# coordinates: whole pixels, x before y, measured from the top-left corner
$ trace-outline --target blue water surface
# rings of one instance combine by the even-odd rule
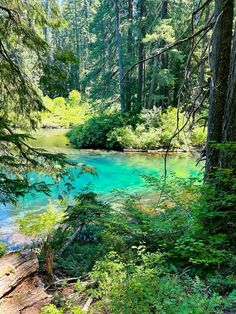
[[[71,170],[71,174],[74,179],[73,182],[66,177],[56,184],[50,176],[44,176],[33,173],[29,174],[31,182],[37,182],[44,181],[51,184],[51,196],[49,197],[42,193],[38,193],[33,195],[29,194],[23,199],[20,199],[17,207],[12,205],[1,206],[0,213],[1,224],[0,231],[0,240],[4,241],[12,246],[16,245],[19,237],[16,233],[15,224],[16,219],[23,216],[27,213],[31,212],[44,210],[49,202],[65,196],[66,187],[66,183],[71,183],[73,187],[69,192],[68,197],[72,197],[84,189],[89,189],[101,195],[108,195],[115,190],[119,190],[130,193],[147,191],[147,187],[142,175],[151,174],[160,177],[163,175],[163,156],[157,154],[131,153],[77,150],[70,147],[66,146],[65,138],[60,135],[52,134],[48,138],[43,137],[43,144],[39,137],[37,144],[51,150],[66,153],[69,159],[79,164],[85,164],[95,168],[97,176],[87,173],[80,175],[81,168],[76,168]],[[198,175],[200,171],[200,166],[196,167],[196,156],[176,155],[168,157],[168,173],[173,173],[179,177],[194,177]],[[14,234],[14,239],[11,238]]]

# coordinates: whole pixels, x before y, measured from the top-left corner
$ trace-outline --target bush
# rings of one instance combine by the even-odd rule
[[[204,228],[200,217],[206,217],[205,209],[206,205],[203,195],[213,191],[199,185],[199,179],[167,179],[164,188],[159,177],[145,176],[150,186],[156,190],[163,189],[163,196],[157,206],[148,207],[134,197],[129,197],[117,211],[108,205],[96,199],[96,193],[81,193],[77,198],[76,202],[66,210],[66,220],[62,223],[65,236],[63,241],[55,234],[55,247],[56,251],[72,235],[79,225],[83,226],[75,242],[57,260],[58,268],[72,275],[86,275],[92,269],[90,277],[96,283],[94,291],[90,287],[88,292],[94,294],[96,302],[92,306],[92,313],[121,313],[128,314],[135,313],[140,314],[159,313],[174,314],[191,313],[200,314],[223,313],[234,309],[236,301],[235,294],[235,256],[229,245],[229,237],[224,233],[209,234]],[[79,292],[85,288],[79,280],[74,287]]]
[[[177,126],[177,109],[175,108],[168,108],[166,112],[162,113],[161,118],[160,126],[161,130],[161,136],[160,141],[162,146],[166,147],[176,130]],[[182,132],[173,138],[171,142],[171,147],[175,148],[188,149],[188,134],[186,134],[187,129],[187,125],[182,131]],[[183,126],[184,122],[186,119],[184,115],[185,114],[179,113],[179,123],[178,127],[179,129]]]
[[[109,140],[116,142],[114,141],[116,141],[120,144],[122,148],[145,149],[154,149],[161,145],[159,144],[160,134],[160,130],[153,127],[146,129],[144,125],[143,124],[139,124],[134,128],[131,127],[133,126],[128,126],[120,128],[115,129],[115,130],[109,133]]]
[[[190,146],[203,146],[206,141],[206,134],[204,131],[203,127],[197,126],[190,132],[189,129],[189,122],[178,135],[172,138],[173,134],[176,132],[177,126],[177,108],[168,108],[166,112],[161,113],[159,109],[154,107],[152,110],[143,109],[140,115],[141,121],[134,126],[128,125],[115,129],[109,133],[109,139],[114,142],[118,142],[122,148],[145,149],[154,149],[166,147],[169,143],[169,141],[172,137],[171,146],[173,148],[188,150]],[[179,129],[184,125],[186,118],[183,113],[179,113]]]
[[[88,103],[87,103],[81,99],[81,95],[77,90],[72,90],[69,94],[68,99],[62,98],[64,97],[59,97],[52,99],[47,96],[43,98],[44,104],[49,111],[43,112],[41,116],[42,121],[42,125],[48,127],[66,127],[66,128],[83,123],[88,119],[88,115],[90,110]]]
[[[41,314],[63,314],[63,310],[59,309],[57,309],[57,307],[55,305],[51,304],[46,306],[45,306],[40,313]]]
[[[154,149],[166,147],[176,130],[177,126],[177,108],[168,108],[166,112],[161,113],[159,108],[154,107],[152,110],[145,109],[138,115],[131,118],[130,116],[116,112],[110,113],[103,113],[91,118],[84,123],[73,128],[67,134],[72,144],[79,148],[104,149],[111,149],[120,150],[125,148],[134,149]],[[203,127],[195,126],[190,132],[189,129],[190,125],[187,123],[183,130],[171,140],[171,148],[187,150],[192,146],[203,146],[206,140],[206,134],[204,131]],[[185,124],[186,118],[183,113],[179,112],[178,128],[180,128]]]
[[[214,293],[208,297],[201,292],[204,290],[204,283],[197,277],[193,279],[187,276],[180,276],[167,270],[163,264],[164,260],[162,254],[158,253],[151,254],[145,253],[142,247],[137,249],[137,255],[136,259],[139,263],[124,263],[112,253],[107,259],[96,264],[90,277],[98,283],[98,288],[95,292],[95,296],[101,300],[95,305],[103,309],[109,309],[111,313],[118,314],[122,313],[129,314],[135,313],[140,314],[158,313],[175,314],[192,313],[201,314],[224,313],[219,309],[223,303],[222,298],[218,295]]]
[[[72,143],[78,148],[107,149],[120,149],[120,145],[115,138],[109,138],[109,133],[116,128],[121,127],[124,123],[124,117],[119,113],[115,113],[109,114],[101,114],[97,116],[92,117],[86,122],[83,125],[77,126],[68,132],[67,135]]]
[[[206,143],[207,137],[207,133],[204,127],[199,126],[195,126],[190,134],[190,140],[192,145],[195,146],[202,146]]]

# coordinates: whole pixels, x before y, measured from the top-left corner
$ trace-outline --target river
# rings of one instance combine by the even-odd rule
[[[34,136],[37,138],[31,144],[37,147],[41,147],[50,151],[57,152],[62,152],[66,154],[70,160],[86,164],[95,168],[98,176],[87,174],[78,177],[80,169],[74,169],[70,172],[76,180],[72,182],[73,188],[70,192],[70,195],[75,195],[83,189],[87,188],[101,195],[111,195],[112,192],[118,190],[122,193],[143,193],[148,190],[142,175],[147,174],[151,174],[159,176],[163,175],[163,157],[159,154],[111,152],[102,151],[80,150],[72,148],[64,134],[65,130],[43,130]],[[15,225],[16,219],[30,212],[41,211],[45,208],[50,200],[58,199],[65,189],[66,183],[68,183],[68,179],[62,181],[52,187],[51,198],[41,193],[34,195],[27,195],[24,199],[20,199],[17,207],[12,205],[1,206],[0,211],[1,226],[0,229],[0,241],[5,242],[10,248],[14,249],[25,242],[25,238],[19,234]],[[196,156],[182,155],[178,154],[168,158],[168,172],[173,173],[179,177],[195,177],[200,173],[201,167],[196,165]],[[39,176],[34,173],[30,173],[30,179],[34,182],[43,180],[49,183],[54,183],[49,176]]]

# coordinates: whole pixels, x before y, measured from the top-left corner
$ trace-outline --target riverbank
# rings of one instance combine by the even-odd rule
[[[79,149],[74,146],[66,135],[67,132],[71,130],[71,129],[60,127],[56,128],[42,128],[35,132],[32,136],[36,138],[36,140],[31,140],[30,143],[35,146],[41,146],[44,148],[48,148],[50,149],[54,147],[62,147],[60,148],[66,147],[82,151],[91,152],[114,152],[135,153],[161,154],[162,155],[166,153],[166,149],[162,148],[152,149],[126,148],[118,150],[110,149],[101,149],[85,148]],[[202,151],[203,147],[199,147],[195,149],[182,149],[172,148],[168,150],[168,154],[181,154],[194,155],[198,154]]]

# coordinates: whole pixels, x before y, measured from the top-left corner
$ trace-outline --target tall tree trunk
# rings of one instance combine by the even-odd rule
[[[166,85],[160,85],[159,90],[159,94],[162,95],[164,99],[160,99],[159,102],[159,106],[161,107],[164,105],[165,101],[168,97],[168,90]],[[161,17],[162,20],[167,18],[168,16],[168,0],[162,0],[162,4]],[[160,56],[161,69],[167,69],[168,67],[168,57],[167,53],[165,53]],[[165,46],[166,45],[166,41],[165,40],[161,40],[160,47],[161,48]]]
[[[151,83],[150,87],[148,100],[147,107],[148,109],[152,109],[153,107],[153,100],[155,88],[155,85],[157,73],[158,67],[157,68],[158,62],[158,58],[156,58],[158,57],[154,58],[153,62],[152,71]]]
[[[226,102],[230,64],[231,44],[232,37],[233,15],[234,0],[215,0],[215,13],[216,23],[212,37],[212,50],[211,59],[212,75],[210,91],[210,102],[208,124],[208,133],[206,155],[206,166],[205,179],[208,180],[212,177],[214,178],[215,171],[219,165],[219,160],[220,150],[214,145],[222,143],[222,136],[223,120]]]
[[[235,34],[234,39],[234,44],[231,53],[234,0],[215,0],[215,7],[216,23],[212,38],[212,53],[211,57],[212,63],[212,76],[210,94],[210,103],[208,123],[208,134],[206,156],[206,161],[205,182],[209,184],[214,188],[208,196],[208,201],[209,215],[206,215],[204,222],[207,230],[212,233],[223,233],[228,235],[228,239],[235,248],[236,231],[235,230],[236,223],[235,214],[236,202],[234,196],[236,192],[235,184],[236,182],[236,87],[236,66],[235,62],[236,54]]]
[[[205,34],[202,40],[202,46],[201,51],[202,49],[201,56],[201,61],[202,59],[199,69],[199,76],[198,74],[199,88],[201,92],[202,87],[206,84],[205,79],[206,61],[204,58],[205,58],[206,50],[208,43],[208,38],[207,34]],[[209,5],[208,5],[205,10],[205,14],[204,23],[206,25],[208,21],[209,17],[210,10]]]
[[[234,35],[232,49],[230,64],[230,72],[229,76],[227,96],[225,109],[224,116],[222,138],[222,142],[225,147],[221,153],[220,163],[220,167],[232,171],[232,175],[236,178],[236,32],[235,30]]]
[[[77,3],[75,0],[74,7],[74,46],[75,44],[74,50],[78,58],[80,55],[80,36],[78,26],[78,8]],[[79,61],[79,62],[72,66],[73,70],[71,71],[75,72],[73,74],[73,89],[77,89],[79,90],[81,89],[80,82],[81,63],[81,62],[80,58]]]
[[[133,53],[132,45],[133,39],[132,27],[133,19],[133,0],[128,0],[128,21],[129,19],[128,34],[127,50],[128,58],[128,66],[130,67],[132,63],[133,57],[132,59]],[[130,112],[131,110],[131,95],[132,97],[131,90],[131,73],[129,73],[127,74],[126,83],[126,93],[125,110],[126,112]]]
[[[148,101],[147,107],[150,109],[153,107],[153,99],[155,88],[156,79],[157,75],[158,67],[158,58],[156,57],[153,62],[153,65],[151,82]],[[168,10],[168,0],[162,0],[161,17],[161,19],[165,19],[167,18]],[[163,66],[167,67],[168,63],[168,62],[166,54],[163,54],[162,57],[162,66]],[[162,40],[159,46],[160,47],[164,47],[166,41]],[[164,87],[165,88],[160,88],[160,93],[166,93],[166,88]],[[162,105],[162,102],[160,102],[160,105]]]
[[[119,79],[120,97],[120,107],[121,111],[124,111],[125,109],[125,100],[124,93],[123,74],[123,66],[122,49],[121,42],[120,23],[120,17],[119,0],[115,0],[115,6],[116,24],[116,38],[118,54],[118,59],[119,75]]]
[[[162,6],[161,15],[161,19],[163,19],[167,18],[168,10],[168,0],[162,0]]]
[[[145,50],[143,40],[144,36],[145,38],[146,30],[145,20],[146,12],[146,0],[139,0],[139,40],[138,59],[142,61],[145,57]],[[144,70],[144,63],[140,63],[138,66],[138,72],[137,101],[137,111],[140,111],[143,106],[143,90]]]

